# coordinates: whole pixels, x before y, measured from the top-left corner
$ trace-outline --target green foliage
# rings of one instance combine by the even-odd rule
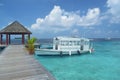
[[[37,39],[33,37],[34,38],[29,39],[28,42],[28,49],[30,54],[34,54],[34,44]]]
[[[37,39],[33,37],[34,38],[32,38],[28,40],[28,44],[34,44]]]

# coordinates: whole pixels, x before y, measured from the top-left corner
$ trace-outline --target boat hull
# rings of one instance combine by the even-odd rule
[[[36,55],[45,56],[58,55],[73,55],[78,54],[81,55],[79,54],[89,53],[91,51],[87,50],[89,51],[62,51],[50,49],[36,49],[35,53]]]

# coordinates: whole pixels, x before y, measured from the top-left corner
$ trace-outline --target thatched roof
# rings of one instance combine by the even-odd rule
[[[31,34],[31,32],[21,24],[17,21],[15,21],[0,31],[1,34],[8,34],[6,33],[13,34],[21,34],[22,33],[27,34]]]

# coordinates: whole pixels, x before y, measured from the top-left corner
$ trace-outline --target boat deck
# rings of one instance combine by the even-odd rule
[[[1,52],[0,57],[0,80],[55,80],[55,79],[43,66],[39,63],[38,62],[35,58],[34,60],[34,56],[28,54],[28,53],[23,45],[10,45],[7,47]]]

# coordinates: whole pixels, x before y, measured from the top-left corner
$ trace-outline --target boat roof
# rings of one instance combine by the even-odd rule
[[[56,37],[53,39],[64,40],[68,40],[66,41],[70,40],[74,41],[72,40],[77,41],[84,40],[85,41],[89,41],[89,39],[85,38],[72,37]]]

